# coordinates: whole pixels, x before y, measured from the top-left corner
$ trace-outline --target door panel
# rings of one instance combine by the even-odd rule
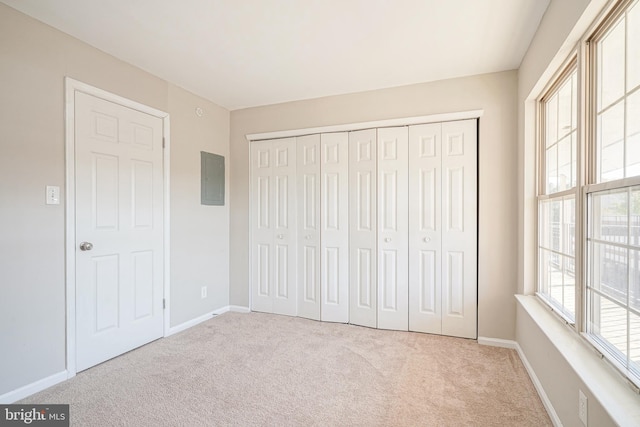
[[[396,128],[381,128],[377,130],[378,152],[377,172],[379,184],[377,205],[378,219],[378,301],[382,303],[378,305],[378,328],[385,329],[408,330],[408,166],[408,127],[398,127]]]
[[[76,251],[76,369],[80,371],[163,336],[163,192],[162,119],[83,93],[75,92],[75,130],[76,248],[82,241],[93,243],[93,250]]]
[[[441,317],[441,194],[441,123],[409,126],[409,305],[409,330],[437,334],[442,334]]]
[[[298,198],[298,234],[299,238],[298,249],[298,316],[304,317],[320,321],[320,182],[320,135],[310,135],[297,138],[297,178],[298,186],[297,190]]]
[[[350,229],[349,234],[350,290],[350,323],[377,328],[377,174],[377,135],[375,129],[349,132],[349,188],[354,192],[350,195],[349,216]]]
[[[275,160],[272,170],[272,180],[274,184],[274,197],[273,204],[275,208],[274,215],[276,219],[273,231],[275,238],[275,275],[273,279],[276,292],[273,296],[273,313],[295,316],[297,312],[296,261],[297,218],[296,201],[296,138],[287,138],[271,141]]]
[[[322,268],[321,281],[321,320],[326,321],[341,322],[345,323],[349,321],[349,182],[349,137],[347,132],[321,134],[321,212],[321,264]]]
[[[273,312],[273,291],[272,287],[274,271],[272,263],[275,263],[274,248],[274,224],[272,224],[273,206],[274,202],[271,197],[272,189],[272,159],[273,153],[271,141],[264,142],[252,142],[251,147],[251,163],[252,167],[251,180],[251,194],[252,208],[250,221],[251,237],[251,285],[252,296],[251,307],[254,311]]]
[[[442,169],[443,173],[442,196],[442,216],[444,220],[442,234],[442,252],[444,259],[442,273],[443,299],[442,334],[470,338],[477,338],[477,156],[477,124],[475,120],[442,123]]]

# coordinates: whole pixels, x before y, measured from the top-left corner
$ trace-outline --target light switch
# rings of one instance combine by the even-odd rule
[[[46,186],[46,204],[49,205],[59,205],[60,203],[60,187],[56,186]]]

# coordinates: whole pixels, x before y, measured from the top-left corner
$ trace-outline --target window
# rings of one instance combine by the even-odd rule
[[[594,182],[586,188],[587,199],[586,318],[586,333],[607,356],[638,384],[640,380],[640,185],[634,185],[640,176],[640,0],[625,2],[626,7],[620,7],[593,37],[590,44],[596,66],[592,73],[594,93],[589,102],[594,103],[595,167]]]
[[[539,100],[540,112],[538,190],[538,295],[579,332],[583,334],[599,351],[634,383],[640,387],[640,0],[619,0],[583,40],[585,46],[555,78]],[[589,76],[585,85],[578,85],[578,75]],[[579,123],[579,117],[586,117],[586,124]]]
[[[543,171],[544,181],[540,183],[541,193],[539,197],[539,227],[538,248],[539,270],[539,295],[571,323],[575,322],[575,278],[576,274],[575,251],[576,240],[575,228],[577,168],[577,68],[575,58],[540,102],[543,121],[541,164]]]

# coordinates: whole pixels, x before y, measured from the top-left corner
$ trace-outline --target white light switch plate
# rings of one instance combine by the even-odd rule
[[[49,205],[59,205],[60,203],[60,187],[56,186],[46,186],[46,204]]]

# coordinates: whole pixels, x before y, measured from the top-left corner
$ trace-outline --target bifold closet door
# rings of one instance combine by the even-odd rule
[[[409,330],[437,334],[442,334],[441,285],[441,247],[442,243],[441,222],[441,123],[409,126],[409,302]]]
[[[442,124],[442,334],[475,339],[477,334],[477,120],[466,120],[454,122],[446,122]]]
[[[252,310],[270,312],[279,314],[296,315],[297,311],[296,290],[296,181],[296,154],[295,137],[269,141],[255,142],[251,144],[251,164],[252,168],[251,187],[252,214],[251,218],[252,298]]]
[[[321,224],[320,217],[320,174],[321,166],[320,143],[320,134],[297,137],[297,190],[298,212],[298,287],[298,316],[316,320],[320,320],[320,279],[321,269],[320,265],[321,253],[320,244],[321,240],[320,231]]]
[[[349,235],[350,293],[349,304],[350,308],[349,321],[353,324],[376,328],[377,324],[377,175],[377,135],[376,128],[358,131],[349,132],[349,186],[350,190],[349,201]]]
[[[476,338],[477,330],[477,125],[476,119],[438,124],[409,126],[410,147],[409,152],[409,268],[410,290],[409,329],[415,331],[471,338]]]
[[[321,245],[321,321],[349,322],[349,207],[348,158],[348,133],[344,132],[321,134],[321,231],[320,235]]]
[[[377,208],[378,216],[378,329],[408,330],[408,163],[408,127],[397,127],[395,128],[381,128],[377,129],[378,159],[377,165],[378,185]]]

